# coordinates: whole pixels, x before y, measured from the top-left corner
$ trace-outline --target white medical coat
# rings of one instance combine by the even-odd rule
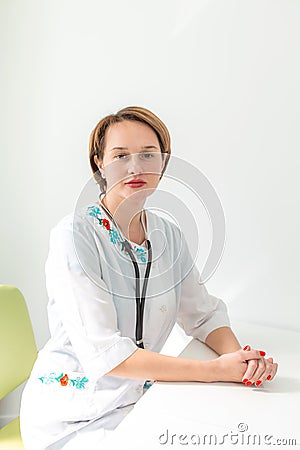
[[[137,350],[135,342],[135,316],[136,312],[134,268],[119,233],[106,213],[95,203],[86,206],[62,219],[51,231],[49,253],[45,266],[46,284],[49,299],[48,314],[51,337],[39,354],[22,397],[21,410],[21,430],[26,449],[33,450],[65,448],[64,443],[79,430],[114,429],[126,414],[143,394],[144,381],[104,375]],[[160,352],[176,321],[187,334],[204,342],[210,332],[222,326],[230,326],[229,320],[224,302],[208,293],[204,285],[200,283],[200,274],[192,259],[186,241],[179,228],[171,222],[146,209],[147,235],[152,244],[153,262],[150,273],[144,315],[144,348],[156,352]],[[139,266],[142,284],[148,252],[146,247],[129,241]]]

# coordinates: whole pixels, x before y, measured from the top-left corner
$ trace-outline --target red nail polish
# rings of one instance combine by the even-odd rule
[[[247,345],[242,349],[245,351],[249,350],[251,348],[249,347],[251,346]]]
[[[267,354],[263,351],[259,351],[259,352],[261,356],[265,356]]]
[[[255,383],[256,386],[258,386],[263,382],[261,380],[257,380]]]
[[[271,375],[268,375],[266,379],[269,380],[271,379]]]
[[[242,380],[243,383],[247,383],[248,381],[248,379],[246,378]]]
[[[251,381],[247,381],[245,384],[247,385],[245,386],[251,386],[252,384],[252,382]]]

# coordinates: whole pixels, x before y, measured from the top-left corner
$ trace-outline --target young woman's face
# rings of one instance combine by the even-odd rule
[[[161,174],[164,164],[164,156],[161,152],[158,139],[151,127],[141,122],[127,120],[111,125],[106,132],[106,143],[102,162],[98,161],[98,164],[105,175],[107,186],[107,191],[112,195],[117,195],[121,200],[126,198],[135,201],[143,201],[154,192],[158,185]],[[141,180],[140,184],[134,181]]]

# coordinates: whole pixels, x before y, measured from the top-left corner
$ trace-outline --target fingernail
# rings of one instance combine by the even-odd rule
[[[263,351],[259,351],[259,352],[261,356],[265,356],[267,354]]]
[[[251,386],[252,384],[252,382],[251,381],[247,381],[245,384],[247,385],[245,386]]]
[[[257,380],[255,383],[256,386],[258,386],[263,382],[261,380]]]
[[[242,380],[243,383],[247,383],[248,381],[248,379],[246,378]]]
[[[242,349],[245,351],[250,349],[250,347],[251,346],[247,345]]]
[[[271,375],[268,375],[266,379],[269,380],[271,379]]]

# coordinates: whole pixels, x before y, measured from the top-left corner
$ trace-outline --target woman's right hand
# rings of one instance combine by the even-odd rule
[[[260,360],[252,360],[248,361],[247,369],[244,375],[243,381],[247,386],[251,386],[253,383],[257,386],[259,386],[266,380],[271,381],[275,376],[278,368],[278,364],[274,362],[272,357],[268,358],[263,358]],[[251,347],[248,345],[244,347],[244,350],[250,351]],[[261,353],[265,356],[265,351]]]
[[[216,367],[215,375],[216,381],[231,382],[242,382],[245,377],[245,374],[248,368],[248,361],[256,361],[260,366],[264,359],[264,352],[260,352],[259,350],[244,350],[240,349],[235,352],[231,353],[227,353],[222,355],[215,359]],[[254,377],[251,381],[253,382],[257,381]]]

